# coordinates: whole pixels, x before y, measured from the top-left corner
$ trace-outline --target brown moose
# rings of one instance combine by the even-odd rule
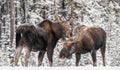
[[[84,54],[90,52],[90,53],[92,57],[93,62],[93,66],[97,66],[96,59],[96,52],[100,47],[101,51],[101,52],[103,60],[103,66],[105,66],[105,55],[106,41],[106,33],[102,28],[98,27],[92,27],[82,26],[82,27],[79,34],[78,35],[77,34],[75,38],[71,38],[72,40],[73,41],[69,40],[64,42],[64,46],[62,50],[61,49],[59,57],[63,59],[63,58],[67,57],[65,58],[71,58],[73,53],[75,53],[76,57],[76,66],[80,65],[79,64],[80,58],[81,58],[81,54]]]
[[[18,62],[22,49],[25,48],[26,48],[25,62],[25,66],[28,66],[28,59],[30,55],[30,52],[33,51],[40,51],[38,57],[38,65],[39,67],[42,63],[43,58],[46,51],[47,51],[47,55],[49,62],[50,66],[52,66],[53,60],[52,61],[53,53],[54,49],[58,40],[61,38],[66,37],[70,37],[71,35],[71,30],[63,23],[57,22],[59,23],[54,23],[48,20],[44,20],[44,21],[37,25],[38,26],[29,25],[25,25],[19,26],[16,30],[16,51],[14,59],[15,66],[16,64],[17,66]]]

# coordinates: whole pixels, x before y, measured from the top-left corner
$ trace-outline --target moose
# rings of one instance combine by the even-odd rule
[[[37,27],[36,29],[36,27],[32,25],[29,25],[25,24],[27,25],[22,25],[17,28],[16,31],[16,51],[14,59],[15,66],[16,64],[17,66],[19,58],[22,50],[25,46],[26,47],[26,51],[25,60],[24,59],[25,63],[24,61],[26,67],[28,64],[28,59],[30,55],[30,53],[33,49],[34,51],[41,50],[45,50],[45,48],[47,41],[47,31],[46,31],[42,28],[38,27],[40,28]]]
[[[105,57],[106,41],[106,33],[102,28],[98,27],[89,27],[84,25],[82,26],[81,26],[80,30],[78,31],[80,31],[74,38],[70,38],[70,40],[64,42],[63,47],[60,52],[59,58],[63,59],[66,58],[70,59],[72,57],[72,53],[73,55],[75,52],[76,58],[76,66],[80,65],[79,64],[80,58],[81,58],[81,54],[84,54],[90,52],[90,53],[92,57],[93,62],[93,66],[97,66],[96,59],[96,52],[100,47],[101,51],[101,52],[103,60],[103,66],[105,66]]]
[[[49,62],[50,66],[52,66],[53,60],[52,61],[53,53],[54,49],[58,40],[61,38],[63,38],[63,41],[65,37],[70,37],[71,35],[71,31],[64,23],[60,22],[58,22],[54,23],[49,20],[45,20],[35,26],[33,25],[23,25],[19,26],[16,30],[16,51],[14,59],[14,64],[17,65],[18,65],[18,61],[20,56],[20,54],[23,48],[26,48],[26,53],[24,62],[26,67],[27,65],[28,67],[28,59],[30,55],[30,52],[33,51],[40,51],[38,57],[38,65],[39,67],[42,63],[43,58],[46,51],[47,51],[47,55]],[[68,22],[70,21],[65,21]]]

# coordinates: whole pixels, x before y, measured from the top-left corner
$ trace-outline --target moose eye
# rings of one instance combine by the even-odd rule
[[[60,54],[59,58],[61,58],[65,57],[66,51],[66,49],[64,48],[60,51]]]

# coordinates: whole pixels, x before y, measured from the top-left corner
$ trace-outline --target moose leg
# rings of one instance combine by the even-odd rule
[[[53,62],[52,58],[53,56],[53,49],[48,49],[47,51],[47,55],[49,62],[50,66],[52,66]]]
[[[14,60],[15,67],[16,66],[18,66],[18,63],[21,52],[23,48],[23,46],[18,46],[16,49]]]
[[[96,52],[97,51],[93,50],[92,49],[91,54],[93,62],[93,66],[97,66],[97,62],[96,64],[97,61],[96,56]]]
[[[38,57],[38,66],[41,66],[42,62],[45,52],[46,51],[40,51]]]
[[[28,48],[27,46],[25,57],[24,62],[26,67],[27,65],[28,67],[28,60],[30,56],[31,48]]]
[[[101,51],[103,62],[103,66],[105,66],[105,45],[104,45],[100,48],[101,50]]]
[[[76,55],[76,66],[80,65],[79,64],[80,58],[81,58],[81,54],[79,53],[74,54]]]

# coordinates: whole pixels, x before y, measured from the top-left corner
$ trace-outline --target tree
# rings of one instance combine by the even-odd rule
[[[1,19],[0,21],[0,48],[1,46]]]
[[[14,33],[14,0],[10,0],[10,36],[11,48],[13,45]]]
[[[1,14],[2,16],[2,13],[0,13],[0,47],[1,47],[1,27],[2,19],[1,18],[2,18]],[[0,0],[0,4],[1,6],[1,1]],[[1,7],[0,8],[0,12],[1,12]]]
[[[24,17],[23,18],[24,22],[22,23],[26,23],[27,21],[27,16],[26,5],[27,0],[23,0],[23,9]]]

